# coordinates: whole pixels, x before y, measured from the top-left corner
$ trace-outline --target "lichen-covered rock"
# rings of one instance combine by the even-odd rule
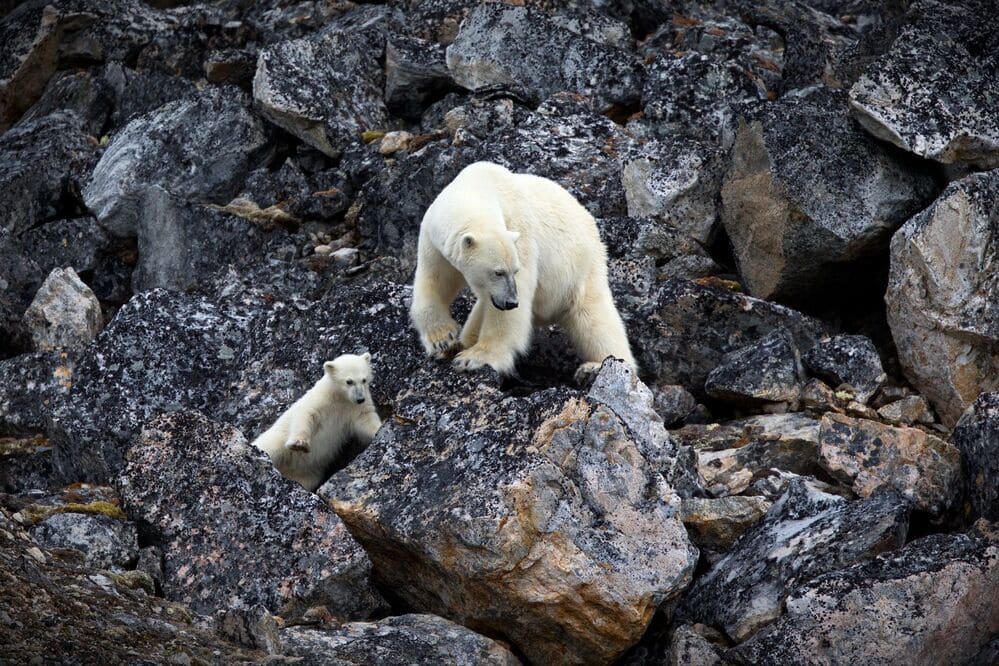
[[[930,425],[936,422],[927,402],[922,396],[912,395],[889,403],[879,408],[877,412],[882,419],[893,424],[915,425],[917,424]]]
[[[932,178],[904,163],[861,130],[845,113],[845,94],[831,89],[820,88],[757,107],[739,127],[733,150],[732,163],[722,187],[723,214],[721,219],[731,240],[741,275],[751,293],[761,298],[804,299],[815,290],[845,281],[844,265],[870,255],[883,247],[893,230],[929,201],[937,190]]]
[[[133,120],[113,137],[83,191],[85,203],[107,230],[119,236],[133,236],[141,216],[144,191],[155,184],[182,198],[203,202],[225,203],[233,196],[244,176],[268,151],[267,137],[260,121],[249,110],[246,95],[235,88],[210,88],[192,97],[172,102]]]
[[[531,660],[547,663],[593,663],[610,661],[637,641],[660,604],[676,596],[688,584],[697,556],[678,517],[679,498],[640,453],[627,425],[608,407],[566,388],[539,391],[522,398],[501,396],[492,373],[459,376],[446,369],[427,366],[409,378],[409,391],[399,396],[395,412],[366,451],[319,489],[374,558],[376,576],[416,610],[432,612],[507,638]]]
[[[31,333],[35,349],[39,351],[72,350],[83,348],[96,336],[102,323],[102,315],[99,301],[88,286],[81,281],[72,267],[64,269],[55,267],[42,284],[24,315],[25,323]]]
[[[34,121],[61,110],[74,112],[81,120],[81,130],[89,135],[100,136],[107,123],[113,107],[114,91],[98,71],[83,71],[65,72],[52,77],[39,99],[18,120],[18,125]]]
[[[21,247],[30,249],[34,259],[41,262],[40,268],[50,271],[55,268],[70,267],[78,274],[94,270],[98,265],[102,255],[109,245],[108,235],[92,217],[56,220],[28,230],[21,235]]]
[[[75,361],[68,353],[49,352],[21,354],[13,358],[0,361],[0,432],[4,435],[26,435],[44,432],[49,415],[56,405],[60,394],[71,386]]]
[[[81,128],[81,118],[70,112],[60,111],[9,130],[0,136],[0,196],[9,203],[0,214],[0,227],[18,235],[47,220],[69,217],[78,205],[80,185],[85,182],[97,161],[98,153]]]
[[[873,560],[821,576],[792,592],[785,602],[786,612],[775,624],[724,655],[739,664],[769,666],[793,663],[870,663],[922,666],[944,663],[966,663],[999,632],[999,604],[995,603],[999,572],[999,538],[994,525],[981,521],[967,534],[937,534],[918,539],[900,550],[883,554]]]
[[[106,516],[66,512],[55,514],[34,526],[31,531],[33,539],[48,548],[71,548],[81,551],[88,566],[101,569],[122,569],[135,562],[139,552],[137,531],[134,523]]]
[[[982,393],[964,413],[952,433],[950,443],[961,452],[965,497],[970,504],[974,517],[983,517],[994,522],[999,521],[999,393]]]
[[[827,329],[823,323],[789,308],[714,286],[706,286],[684,279],[669,279],[640,307],[622,312],[639,365],[658,384],[681,384],[696,396],[704,396],[704,385],[709,373],[720,364],[725,354],[755,343],[780,327],[788,330],[797,349],[807,349],[814,345]]]
[[[902,546],[908,528],[909,504],[898,494],[889,492],[853,502],[815,490],[802,480],[794,480],[784,495],[773,505],[760,523],[749,529],[705,575],[697,580],[682,602],[680,611],[685,617],[722,628],[736,641],[743,641],[780,616],[786,596],[802,584],[819,575],[870,559],[877,554]]]
[[[643,72],[630,53],[586,38],[552,21],[542,11],[496,3],[483,3],[476,7],[462,23],[459,33],[446,52],[447,65],[455,82],[472,91],[492,86],[508,87],[538,102],[559,91],[574,92],[590,98],[590,104],[595,111],[602,112],[614,105],[635,102],[640,96]]]
[[[407,666],[411,664],[447,664],[451,666],[516,666],[521,663],[509,650],[497,642],[443,618],[424,614],[410,614],[386,618],[373,622],[355,622],[345,623],[334,629],[318,629],[290,627],[280,632],[280,654],[298,658],[295,662],[306,666],[360,666],[366,664],[378,664],[384,666]]]
[[[853,389],[855,401],[866,403],[885,381],[887,377],[883,370],[880,357],[876,348],[868,337],[857,335],[839,335],[820,342],[805,353],[802,360],[809,372],[837,388],[845,384]]]
[[[59,60],[58,48],[62,30],[60,25],[62,17],[56,8],[37,2],[25,3],[18,9],[4,17],[0,24],[0,43],[4,44],[0,56],[0,132],[7,130],[41,95],[50,78],[56,71]]]
[[[799,354],[790,333],[786,329],[780,328],[769,333],[754,343],[725,354],[716,368],[710,372],[705,382],[704,390],[710,397],[735,402],[795,402],[799,396],[803,375]]]
[[[947,164],[963,164],[985,169],[999,167],[999,103],[995,90],[995,72],[999,70],[999,60],[993,48],[977,44],[999,28],[999,21],[987,4],[944,3],[929,0],[914,3],[902,29],[887,52],[868,67],[850,90],[851,110],[861,125],[877,138],[890,142],[909,152]],[[968,39],[968,32],[979,32],[980,39]]]
[[[369,582],[371,562],[338,517],[317,498],[279,475],[265,454],[252,447],[236,429],[212,422],[197,412],[181,411],[155,418],[147,424],[128,454],[128,464],[117,481],[127,513],[144,525],[144,534],[163,550],[166,573],[163,584],[165,595],[203,612],[260,604],[271,610],[293,614],[313,605],[325,605],[334,615],[346,619],[365,619],[385,603]]]
[[[893,488],[904,495],[920,509],[934,515],[939,515],[956,504],[960,491],[961,462],[959,450],[946,442],[917,428],[899,428],[872,421],[835,414],[827,414],[822,418],[819,436],[820,444],[819,452],[821,465],[835,478],[851,486],[854,492],[865,497],[886,486]]]
[[[389,34],[385,52],[385,80],[384,99],[389,110],[404,117],[419,118],[432,100],[454,85],[446,63],[444,46],[408,35],[395,32]]]
[[[770,508],[771,502],[763,497],[755,496],[735,496],[719,498],[686,498],[681,501],[681,518],[691,535],[692,541],[699,547],[718,552],[727,551],[740,535],[758,522]]]
[[[662,420],[666,427],[674,426],[680,423],[697,410],[698,404],[693,395],[682,386],[674,385],[665,385],[652,388],[653,398],[653,408]]]
[[[383,76],[379,62],[384,46],[384,39],[373,45],[368,34],[347,32],[315,38],[283,42],[261,51],[253,84],[254,101],[268,120],[326,154],[335,157],[348,148],[360,142],[363,131],[384,128],[387,118],[382,92]]]
[[[24,315],[45,275],[40,266],[25,254],[25,250],[10,231],[0,228],[0,306],[0,356],[7,357],[28,351],[31,346],[30,334],[24,322]]]
[[[888,320],[904,374],[931,403],[945,425],[953,426],[966,408],[981,392],[999,389],[999,306],[995,296],[999,288],[999,219],[996,215],[994,203],[999,194],[999,170],[971,175],[951,184],[932,206],[915,216],[896,233],[891,242],[891,270],[886,298]]]

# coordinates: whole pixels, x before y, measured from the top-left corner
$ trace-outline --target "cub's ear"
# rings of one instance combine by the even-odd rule
[[[362,358],[370,365],[371,358],[371,354],[368,352],[364,352],[366,353],[362,354]]]
[[[509,236],[511,240],[511,242],[516,243],[520,236],[520,232],[509,232]]]
[[[461,245],[464,250],[469,250],[475,248],[477,244],[477,242],[473,235],[469,234],[464,234],[461,239]]]
[[[327,376],[331,377],[335,376],[336,372],[336,366],[334,361],[326,361],[323,365],[324,372]]]

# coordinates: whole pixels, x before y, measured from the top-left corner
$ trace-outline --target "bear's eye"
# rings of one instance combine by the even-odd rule
[[[347,385],[354,385],[354,381],[352,379],[348,379],[346,382]]]
[[[502,270],[498,270],[494,272],[497,277],[503,277],[506,275],[506,271]]]
[[[366,384],[367,382],[367,381],[365,378],[363,381],[362,379],[362,384]]]

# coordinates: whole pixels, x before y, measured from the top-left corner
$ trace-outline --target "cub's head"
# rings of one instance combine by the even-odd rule
[[[325,362],[323,366],[325,375],[332,383],[337,396],[346,401],[362,404],[366,402],[370,404],[371,400],[369,389],[372,373],[370,361],[371,357],[370,352],[360,355],[344,354],[331,361]]]
[[[460,239],[458,267],[466,281],[475,293],[481,297],[487,294],[494,306],[501,310],[510,310],[519,306],[515,276],[521,269],[515,244],[520,234],[515,232],[502,231],[498,232],[466,233]]]

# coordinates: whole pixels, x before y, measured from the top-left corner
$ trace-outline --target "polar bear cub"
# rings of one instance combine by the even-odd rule
[[[607,279],[607,256],[593,217],[571,194],[551,180],[527,174],[516,174],[499,165],[481,161],[465,168],[440,193],[425,213],[420,229],[411,318],[428,355],[440,358],[462,347],[454,362],[459,369],[468,370],[487,365],[504,374],[512,373],[517,356],[529,349],[534,325],[558,324],[565,332],[583,361],[576,374],[577,382],[596,371],[607,356],[617,357],[636,367],[624,326],[614,303]],[[478,299],[461,331],[449,312],[451,303],[466,284]]]
[[[265,451],[282,475],[313,491],[323,482],[329,465],[340,452],[344,444],[353,436],[366,445],[373,438],[381,424],[370,395],[369,386],[372,376],[369,352],[362,355],[342,355],[323,364],[324,373],[315,385],[285,411],[272,426],[253,441],[253,445]]]

